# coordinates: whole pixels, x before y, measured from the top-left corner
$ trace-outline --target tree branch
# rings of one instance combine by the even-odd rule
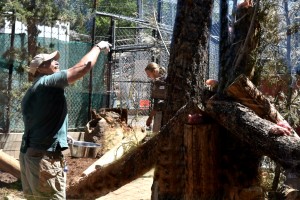
[[[234,102],[208,100],[205,111],[213,118],[219,122],[223,126],[227,129],[242,142],[245,142],[251,145],[255,151],[259,154],[268,156],[275,161],[281,164],[286,170],[294,172],[298,176],[300,176],[300,140],[298,137],[290,136],[282,136],[274,135],[270,134],[270,131],[275,124],[267,120],[263,119],[258,116],[250,109],[238,103]]]

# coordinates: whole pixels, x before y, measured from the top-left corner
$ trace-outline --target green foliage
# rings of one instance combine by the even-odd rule
[[[277,4],[279,2],[273,1],[271,2],[263,1],[259,12],[258,17],[260,25],[260,42],[259,46],[257,50],[258,54],[258,58],[257,67],[261,69],[261,76],[269,76],[276,75],[278,71],[282,69],[283,65],[283,56],[278,46],[280,41],[278,25],[280,20],[278,16],[277,9],[278,9]]]
[[[4,6],[1,9],[1,13],[6,13],[5,17],[11,21],[16,17],[17,19],[26,24],[28,21],[28,19],[34,18],[37,22],[38,24],[49,25],[53,24],[53,21],[57,20],[59,15],[59,10],[60,12],[58,5],[52,0],[37,0],[33,1],[27,0],[5,0]],[[10,13],[14,13],[14,15],[12,14],[8,14]]]
[[[137,17],[137,1],[135,0],[124,0],[120,2],[120,0],[99,0],[98,3],[97,11],[105,12],[108,13],[112,13],[120,15],[122,15],[130,17]]]
[[[40,33],[37,30],[37,25],[46,25],[50,26],[54,25],[59,18],[60,14],[59,1],[47,0],[37,0],[33,1],[29,0],[5,0],[3,7],[0,8],[1,13],[0,18],[2,22],[5,19],[13,23],[16,19],[26,25],[34,25],[27,27],[28,35],[27,33],[28,41],[33,42],[28,45],[28,50],[24,49],[26,48],[17,49],[13,47],[5,52],[3,56],[8,60],[20,61],[19,60],[27,62],[30,58],[29,54],[32,56],[36,53],[36,49],[38,53],[38,45],[33,41],[36,41],[37,35]],[[36,28],[32,28],[35,26]]]
[[[258,15],[261,31],[260,44],[257,50],[259,52],[258,63],[259,67],[263,67],[262,74],[265,77],[277,75],[279,72],[284,74],[288,73],[287,59],[287,49],[291,49],[292,53],[291,61],[292,67],[296,66],[299,55],[297,48],[299,42],[297,39],[298,35],[292,35],[292,46],[288,47],[286,43],[288,34],[293,34],[299,26],[298,20],[296,19],[300,4],[299,2],[293,3],[290,2],[289,7],[290,9],[288,13],[284,13],[281,4],[282,2],[278,0],[274,1],[261,1],[260,11]],[[284,17],[285,14],[288,14],[291,25],[287,27],[286,19]]]
[[[70,23],[70,29],[80,34],[90,35],[94,18],[95,16],[93,8],[94,1],[86,0],[37,0],[33,1],[29,0],[5,0],[0,2],[0,26],[4,24],[4,18],[10,21],[14,21],[15,18],[25,24],[32,20],[37,25],[46,25],[50,26],[55,24],[57,20]],[[98,5],[95,11],[99,11],[103,12],[132,17],[137,17],[137,5],[136,0],[129,0],[120,2],[119,0],[98,0],[96,5]],[[97,16],[96,19],[97,35],[103,36],[108,35],[111,21],[110,17]],[[117,26],[131,27],[135,24],[124,20],[118,20]],[[28,29],[29,33],[27,37],[31,37],[39,33],[30,32],[33,30]]]
[[[98,3],[97,11],[101,12],[117,14],[117,15],[121,15],[129,17],[134,17],[134,18],[138,16],[137,9],[137,5],[136,0],[123,0],[121,5],[119,0],[109,0],[111,1],[103,0],[99,0]],[[108,35],[109,31],[110,23],[110,18],[101,16],[96,18],[96,23],[97,35],[99,35],[103,36]],[[134,23],[123,20],[118,20],[118,22],[117,26],[120,27],[135,27]]]
[[[257,63],[257,67],[260,71],[261,80],[269,80],[263,84],[269,84],[273,86],[273,90],[278,89],[276,85],[279,81],[283,82],[286,87],[281,87],[282,89],[274,96],[270,97],[271,101],[285,118],[293,127],[297,127],[299,123],[298,117],[300,113],[298,111],[300,104],[299,92],[295,85],[296,79],[295,75],[290,74],[292,68],[297,67],[300,53],[298,50],[299,43],[297,30],[299,26],[298,21],[296,17],[299,12],[300,2],[288,2],[288,6],[289,10],[288,13],[284,12],[281,1],[277,0],[275,1],[261,1],[260,11],[258,15],[260,23],[261,34],[260,39],[260,44],[257,50],[258,54]],[[288,35],[291,39],[291,45],[287,46]],[[291,24],[287,26],[288,22],[286,20],[285,16],[288,16]],[[291,50],[291,55],[287,54],[288,50]]]
[[[90,34],[91,24],[94,15],[93,12],[93,1],[89,0],[77,0],[69,1],[71,0],[66,0],[66,3],[64,4],[60,7],[61,9],[60,20],[70,22],[70,29],[76,31],[77,33],[84,34]]]
[[[289,122],[292,127],[296,128],[300,124],[299,121],[299,117],[300,113],[299,109],[300,103],[300,95],[299,90],[294,90],[292,94],[292,97],[290,102],[288,102],[288,98],[287,96],[284,92],[280,92],[279,94],[274,97],[269,97],[270,101],[274,104],[283,117]],[[289,106],[287,109],[287,104],[289,104]]]

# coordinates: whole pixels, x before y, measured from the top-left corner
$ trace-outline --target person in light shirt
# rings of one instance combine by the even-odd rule
[[[146,72],[148,78],[149,78],[153,81],[151,95],[154,101],[153,103],[153,107],[146,121],[146,126],[150,126],[152,124],[153,118],[157,119],[154,119],[153,130],[152,130],[154,133],[159,131],[161,126],[162,116],[162,112],[161,112],[164,106],[164,102],[166,93],[166,86],[165,82],[166,70],[155,62],[151,62],[146,66],[145,70],[145,74]]]

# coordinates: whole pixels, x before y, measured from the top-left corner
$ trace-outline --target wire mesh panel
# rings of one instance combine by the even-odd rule
[[[96,64],[90,74],[85,75],[82,79],[78,81],[66,89],[66,94],[68,106],[69,120],[69,128],[76,128],[85,126],[88,120],[89,116],[89,98],[91,98],[91,108],[97,109],[103,106],[105,98],[105,92],[104,73],[105,65],[107,61],[107,56],[102,53],[99,57]],[[67,57],[68,59],[69,66],[73,66],[89,51],[91,47],[90,43],[73,42],[69,44],[69,53]]]
[[[112,27],[110,27],[112,35],[109,39],[113,44],[114,55],[111,61],[113,66],[112,77],[112,87],[107,89],[111,91],[110,100],[110,107],[117,107],[126,108],[132,113],[146,115],[151,107],[151,103],[150,92],[151,84],[145,73],[144,69],[148,63],[152,61],[156,62],[161,66],[167,69],[169,61],[169,50],[172,38],[173,26],[175,20],[176,4],[174,1],[138,1],[137,6],[137,11],[136,15],[127,15],[121,12],[119,13],[115,12],[107,13],[108,5],[118,7],[118,3],[109,3],[100,5],[98,18],[105,20],[102,18],[110,18]],[[218,35],[214,35],[211,39],[210,44],[210,65],[214,67],[209,71],[209,77],[217,79],[218,67]],[[214,23],[214,33],[218,34],[218,22],[215,18]],[[127,22],[129,26],[122,26]],[[124,2],[125,7],[129,5]]]
[[[176,4],[174,1],[144,1],[136,1],[132,5],[132,1],[118,2],[105,2],[99,5],[97,9],[97,20],[102,21],[110,21],[110,27],[106,27],[107,31],[111,33],[110,37],[103,36],[103,30],[96,30],[96,37],[97,39],[106,37],[113,45],[113,54],[111,58],[111,74],[106,75],[111,77],[111,86],[107,86],[107,93],[109,93],[110,107],[117,107],[129,109],[129,114],[134,114],[147,115],[151,106],[150,90],[151,86],[150,78],[148,79],[144,70],[148,63],[152,61],[157,63],[166,68],[168,67],[169,55],[169,51],[172,35],[172,31],[175,18]],[[128,12],[128,10],[132,10],[132,6],[136,7],[136,12]]]
[[[148,113],[149,105],[151,104],[145,105],[146,100],[150,101],[150,83],[145,73],[144,69],[145,67],[151,59],[151,53],[148,51],[140,51],[138,52],[115,53],[115,60],[113,74],[113,81],[112,79],[114,94],[112,97],[111,106],[116,107],[125,108],[135,114],[140,114],[144,115]]]
[[[0,129],[5,130],[9,127],[10,131],[19,132],[23,130],[23,125],[20,102],[31,83],[28,82],[27,71],[27,63],[18,58],[12,63],[12,71],[11,80],[9,80],[9,74],[8,65],[11,62],[4,57],[9,48],[1,48],[0,51],[1,56],[0,63],[0,75],[1,79],[0,84]],[[85,77],[66,89],[66,95],[69,113],[69,127],[71,128],[84,127],[88,119],[89,75],[86,75]],[[39,45],[40,45],[48,49],[43,52],[51,52],[55,50],[59,50],[61,57],[59,60],[61,70],[71,67],[79,61],[91,48],[91,43],[86,43],[77,41],[71,42],[60,41],[60,40],[53,38],[38,38]],[[98,107],[102,104],[104,91],[104,86],[103,82],[104,78],[104,73],[103,71],[107,58],[104,54],[101,54],[95,67],[93,72],[96,74],[92,80],[93,85],[92,98],[92,107]],[[27,41],[22,35],[16,35],[15,44],[15,49],[24,48]],[[0,34],[0,40],[4,46],[9,46],[9,34]],[[10,83],[10,91],[7,90]]]

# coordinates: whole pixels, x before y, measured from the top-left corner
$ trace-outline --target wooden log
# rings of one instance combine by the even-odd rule
[[[7,154],[1,150],[0,151],[0,170],[4,171],[8,173],[9,173],[15,177],[19,179],[21,178],[20,167],[19,161],[17,160],[13,157]]]
[[[241,141],[249,144],[254,148],[251,148],[259,154],[268,156],[275,161],[281,164],[287,171],[292,172],[299,177],[300,175],[300,141],[299,137],[293,136],[283,136],[270,134],[270,130],[274,127],[274,123],[273,123],[268,120],[261,118],[256,114],[249,108],[239,103],[233,102],[220,101],[216,101],[211,99],[207,101],[206,107],[205,111],[233,134]]]
[[[81,178],[79,181],[69,186],[66,191],[68,199],[94,199],[104,195],[117,189],[141,176],[153,168],[157,157],[155,157],[159,141],[163,139],[161,134],[158,134],[146,143],[141,145],[124,155],[120,158],[108,165],[102,168],[98,168],[94,170],[86,176]]]
[[[228,86],[225,90],[226,93],[242,104],[250,108],[259,116],[272,122],[277,123],[285,120],[282,116],[270,102],[256,87],[246,76],[242,74],[238,77],[236,79],[232,84]]]
[[[194,125],[190,125],[186,124],[184,127],[185,166],[186,166],[185,173],[186,171],[185,194],[184,199],[188,200],[199,199],[211,199],[216,196],[221,187],[219,180],[219,168],[217,158],[218,157],[217,144],[219,125],[215,123],[207,123],[209,124]]]
[[[291,127],[281,114],[280,114],[272,103],[270,103],[269,99],[264,96],[255,86],[245,75],[240,75],[225,91],[228,95],[232,97],[239,102],[244,105],[252,109],[257,115],[261,117],[277,124],[277,123],[281,123],[286,124],[285,126],[291,128],[289,129],[293,129]],[[297,133],[293,130],[292,131],[292,135],[300,138]]]
[[[115,161],[121,157],[125,152],[123,146],[124,143],[129,143],[127,142],[132,141],[136,143],[139,143],[145,138],[146,134],[145,132],[139,132],[133,137],[128,139],[128,138],[122,140],[122,141],[107,152],[100,158],[96,161],[83,172],[81,176],[83,177],[86,176],[98,168],[104,167],[109,164]]]

